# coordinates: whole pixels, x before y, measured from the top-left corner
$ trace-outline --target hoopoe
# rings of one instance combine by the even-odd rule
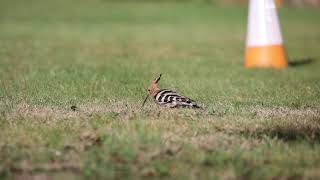
[[[147,95],[143,102],[142,107],[143,107],[149,96],[153,97],[153,98],[155,101],[157,103],[164,106],[172,108],[179,107],[199,108],[202,108],[196,104],[193,100],[187,97],[180,95],[177,93],[171,90],[167,89],[159,89],[157,85],[161,77],[161,73],[160,76],[152,81],[151,84],[148,89]]]

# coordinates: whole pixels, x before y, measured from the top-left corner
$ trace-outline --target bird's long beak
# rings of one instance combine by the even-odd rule
[[[143,107],[149,96],[150,95],[147,95],[144,100],[142,106]]]

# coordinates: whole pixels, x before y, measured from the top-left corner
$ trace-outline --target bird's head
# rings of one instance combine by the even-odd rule
[[[154,96],[159,90],[158,86],[157,85],[157,84],[159,81],[161,77],[161,73],[159,76],[159,77],[153,80],[152,80],[151,84],[148,88],[147,91],[147,95],[143,102],[142,107],[143,107],[149,96]]]

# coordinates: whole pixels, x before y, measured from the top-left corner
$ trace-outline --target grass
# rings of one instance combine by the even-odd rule
[[[280,14],[285,43],[291,64],[297,64],[283,70],[261,69],[244,69],[243,56],[247,10],[243,7],[224,7],[206,3],[138,2],[76,1],[17,1],[2,0],[0,9],[0,178],[18,179],[31,178],[52,179],[122,178],[137,179],[144,178],[186,179],[320,179],[320,55],[319,51],[320,41],[320,13],[315,9],[301,9],[281,8]],[[204,111],[161,108],[149,100],[144,109],[140,109],[147,85],[160,73],[164,74],[159,86],[174,89],[191,97],[205,107]],[[312,59],[309,64],[302,64],[307,58]],[[73,104],[77,107],[76,112],[69,109]]]

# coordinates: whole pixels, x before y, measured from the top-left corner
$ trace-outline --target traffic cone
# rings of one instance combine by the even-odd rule
[[[248,24],[246,45],[245,56],[245,67],[263,67],[280,68],[284,68],[288,66],[287,58],[283,44],[281,32],[278,18],[277,11],[274,0],[250,0],[249,9]]]

